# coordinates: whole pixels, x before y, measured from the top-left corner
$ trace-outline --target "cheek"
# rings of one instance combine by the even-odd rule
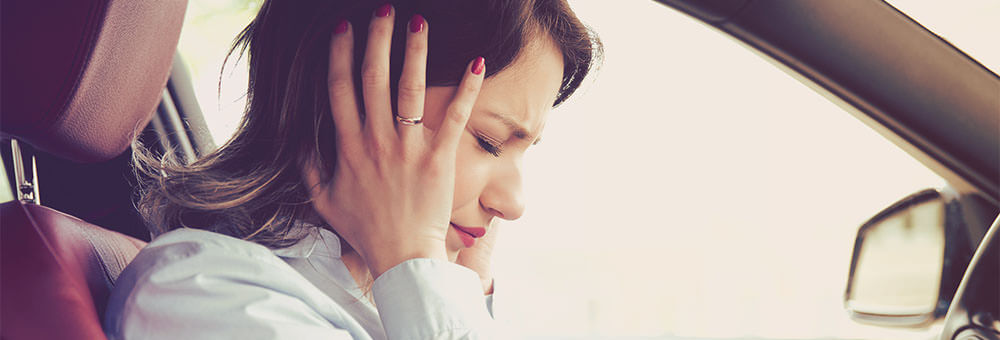
[[[456,159],[456,177],[454,194],[453,211],[474,204],[478,204],[479,195],[486,186],[488,179],[488,162],[484,160],[484,156],[478,150],[478,146],[474,138],[469,133],[464,133],[460,142]]]

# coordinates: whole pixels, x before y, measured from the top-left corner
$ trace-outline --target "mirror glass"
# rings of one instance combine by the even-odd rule
[[[945,240],[945,205],[941,198],[905,206],[884,216],[881,220],[872,222],[859,232],[858,240],[860,248],[855,250],[856,259],[847,299],[847,306],[852,312],[873,315],[896,316],[918,316],[933,313],[937,302],[943,265]]]

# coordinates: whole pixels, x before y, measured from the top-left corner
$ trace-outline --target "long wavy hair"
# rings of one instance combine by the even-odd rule
[[[293,228],[298,221],[318,219],[310,204],[308,191],[301,179],[300,166],[307,157],[318,155],[326,181],[331,177],[336,156],[334,123],[329,109],[326,82],[330,34],[340,19],[347,19],[357,28],[367,27],[374,9],[386,1],[312,0],[277,1],[266,0],[256,17],[236,38],[227,58],[248,56],[249,74],[246,111],[234,136],[216,150],[186,165],[169,151],[159,156],[138,143],[134,144],[134,165],[140,183],[137,206],[154,236],[181,227],[209,230],[275,248],[288,247],[304,237]],[[429,39],[427,86],[457,85],[468,61],[482,55],[490,64],[486,78],[496,74],[512,63],[529,41],[545,34],[551,37],[563,55],[564,67],[561,86],[553,106],[559,105],[573,93],[602,55],[602,45],[594,33],[581,23],[564,0],[504,0],[480,1],[460,0],[392,1],[397,13],[392,46],[404,46],[406,23],[412,15],[420,13],[434,27]],[[367,33],[366,29],[355,29],[355,74],[359,77]],[[402,65],[402,48],[393,48],[390,63],[391,77],[394,93]]]

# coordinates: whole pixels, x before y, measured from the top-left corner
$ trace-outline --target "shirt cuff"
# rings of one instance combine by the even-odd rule
[[[491,297],[487,297],[487,308],[484,308],[482,286],[479,276],[472,270],[445,260],[422,258],[418,258],[405,261],[391,268],[378,277],[373,284],[372,293],[384,328],[389,339],[436,339],[457,337],[474,339],[492,334]]]
[[[487,295],[485,299],[486,301],[486,306],[491,318],[495,320],[495,316],[493,310],[493,295],[491,294],[492,295]]]
[[[492,319],[496,319],[494,312],[493,301],[494,301],[493,297],[495,292],[496,292],[496,284],[495,279],[493,279],[491,284],[492,286],[492,290],[490,294],[486,295],[485,296],[485,301],[487,309]]]

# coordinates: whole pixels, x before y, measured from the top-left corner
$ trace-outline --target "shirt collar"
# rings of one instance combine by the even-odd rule
[[[313,256],[322,256],[336,258],[341,257],[341,244],[338,236],[330,230],[310,224],[298,223],[290,234],[294,235],[300,233],[304,233],[307,235],[296,243],[288,247],[276,249],[272,249],[272,253],[279,257],[290,258],[305,258]]]

